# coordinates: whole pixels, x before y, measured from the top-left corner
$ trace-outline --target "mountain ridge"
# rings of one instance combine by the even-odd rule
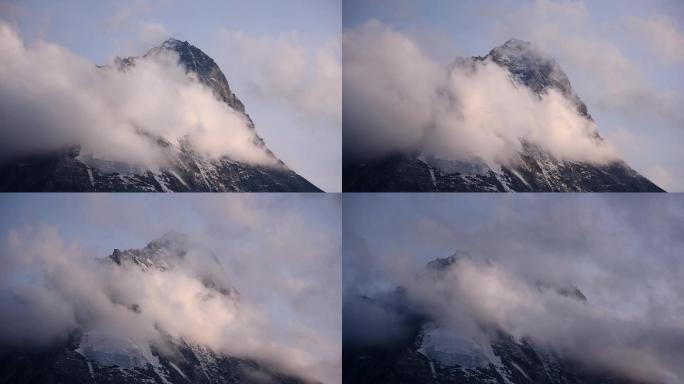
[[[472,330],[461,332],[439,323],[436,319],[412,305],[405,288],[397,287],[394,291],[374,297],[365,296],[358,298],[369,305],[381,308],[385,311],[396,314],[407,334],[404,340],[367,345],[357,343],[343,347],[343,383],[391,383],[474,384],[485,383],[514,384],[635,384],[639,383],[608,372],[592,369],[523,338],[516,338],[500,329],[480,325],[480,335],[472,336]],[[473,260],[468,253],[458,252],[450,256],[430,260],[415,278],[449,279],[447,271],[462,259]],[[585,304],[588,300],[578,287],[560,288],[536,284],[539,290],[549,289],[557,294]]]
[[[195,74],[202,85],[209,87],[217,98],[245,117],[253,134],[253,144],[266,152],[276,165],[272,166],[248,164],[225,157],[218,159],[208,159],[197,152],[187,140],[179,142],[179,151],[173,152],[170,143],[162,138],[151,135],[141,128],[135,132],[158,147],[167,158],[168,165],[158,170],[136,169],[125,164],[84,156],[78,144],[61,150],[6,159],[0,163],[0,191],[123,192],[320,192],[320,189],[290,169],[268,149],[264,141],[256,132],[254,124],[244,105],[229,87],[226,77],[212,58],[188,42],[171,38],[148,51],[142,58],[153,56],[167,52],[178,54],[178,62],[187,72]],[[124,71],[135,64],[139,57],[117,58],[113,62],[117,70]]]
[[[17,384],[89,383],[127,384],[131,383],[178,384],[192,383],[203,384],[273,383],[282,384],[305,384],[309,381],[281,371],[258,359],[232,356],[182,338],[173,337],[157,326],[161,340],[156,343],[145,344],[135,339],[107,333],[98,328],[85,329],[81,327],[73,331],[64,341],[37,350],[5,351],[0,356],[0,383]],[[196,247],[186,235],[172,232],[148,243],[141,249],[114,250],[111,255],[98,260],[105,266],[115,268],[138,268],[145,273],[167,273],[178,265],[174,264],[189,256],[189,252],[194,252]],[[240,298],[237,289],[198,274],[197,279],[201,281],[207,289],[222,294],[224,300],[239,302]],[[136,303],[122,303],[113,295],[109,298],[114,303],[122,305],[137,316],[147,310]],[[223,268],[218,258],[211,254],[207,254],[216,264],[214,268]]]
[[[426,155],[417,150],[411,153],[396,152],[378,159],[346,162],[343,168],[343,190],[351,192],[575,192],[663,192],[663,190],[619,159],[601,165],[587,162],[560,160],[545,149],[534,143],[521,141],[521,149],[513,163],[492,168],[475,160],[468,161],[441,159],[433,155]],[[528,42],[511,38],[501,46],[493,48],[487,55],[455,60],[454,66],[467,66],[490,61],[505,69],[516,84],[526,87],[541,98],[548,89],[557,90],[575,105],[580,116],[593,121],[586,105],[574,92],[569,79],[555,59],[548,57],[537,50]],[[604,138],[596,131],[591,134],[596,141],[602,142]]]

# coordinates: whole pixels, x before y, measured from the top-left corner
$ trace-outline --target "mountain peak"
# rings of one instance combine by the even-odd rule
[[[515,38],[511,38],[503,44],[503,47],[514,48],[530,48],[532,44],[528,41]]]
[[[131,249],[125,250],[115,249],[109,257],[113,262],[119,265],[129,264],[133,264],[138,266],[144,270],[157,269],[164,271],[171,268],[178,260],[183,259],[188,252],[191,246],[189,237],[185,234],[172,231],[165,234],[158,239],[151,241],[143,249]]]
[[[565,95],[569,97],[574,96],[570,82],[567,76],[560,66],[554,59],[535,47],[531,42],[513,38],[507,41],[502,45],[492,49],[483,59],[489,58],[494,62],[508,69],[516,81],[528,87],[536,93],[540,93],[549,88],[554,88],[560,91]]]
[[[173,48],[182,45],[191,45],[186,41],[182,41],[172,37],[164,41],[161,45],[162,47]]]
[[[533,56],[538,59],[542,59],[551,60],[551,58],[549,57],[540,50],[532,43],[528,41],[515,38],[511,38],[505,42],[501,45],[495,47],[490,51],[490,55],[494,52],[505,53],[511,56]]]
[[[437,258],[430,261],[425,265],[429,270],[442,271],[447,269],[461,259],[471,259],[471,255],[467,252],[463,251],[456,251],[448,257],[441,258]]]
[[[149,50],[143,57],[154,57],[168,51],[174,51],[178,56],[178,63],[182,65],[187,71],[196,74],[199,81],[210,88],[219,99],[225,102],[234,109],[245,114],[245,109],[244,105],[231,90],[226,77],[212,58],[200,49],[188,42],[173,38],[169,38],[160,45]]]

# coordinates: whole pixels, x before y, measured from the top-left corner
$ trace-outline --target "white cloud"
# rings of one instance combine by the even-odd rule
[[[662,340],[652,339],[648,342],[639,342],[653,331],[653,324],[648,314],[625,316],[613,310],[558,294],[562,286],[542,288],[509,270],[503,265],[493,261],[483,262],[463,257],[441,275],[428,276],[408,283],[408,291],[417,305],[423,303],[439,325],[458,333],[478,338],[478,324],[502,330],[518,339],[522,338],[593,367],[601,367],[638,380],[652,380],[673,382],[680,373],[671,363],[684,356],[680,349],[663,347]],[[680,339],[683,334],[674,334]],[[666,328],[661,331],[671,332]]]
[[[299,376],[333,384],[341,381],[340,310],[340,201],[333,196],[302,200],[294,197],[236,196],[179,197],[175,199],[143,199],[137,202],[116,197],[68,198],[77,211],[85,207],[86,218],[77,213],[72,219],[89,222],[89,227],[108,234],[123,230],[136,237],[142,234],[180,228],[178,222],[196,216],[187,245],[188,251],[182,259],[174,259],[171,269],[143,271],[133,266],[123,268],[96,260],[107,255],[94,253],[87,244],[93,240],[77,230],[76,241],[62,237],[65,230],[44,224],[44,218],[38,218],[31,226],[11,225],[1,246],[0,257],[4,266],[0,272],[0,319],[8,332],[0,332],[0,349],[40,347],[65,339],[71,331],[78,329],[109,340],[132,340],[139,345],[165,346],[159,328],[173,336],[204,345],[233,356],[254,358]],[[226,297],[206,287],[202,280],[208,278],[222,286],[235,288],[239,295]],[[134,303],[139,307],[139,313],[129,309]]]
[[[491,167],[514,162],[522,140],[540,145],[558,158],[599,163],[614,159],[614,151],[604,142],[597,141],[593,135],[595,128],[593,122],[580,116],[575,105],[553,89],[540,96],[512,82],[506,70],[494,63],[488,61],[446,69],[425,55],[412,39],[375,21],[371,21],[356,29],[344,32],[345,99],[344,110],[344,136],[345,156],[375,156],[394,151],[418,151],[458,160],[481,159]]]
[[[344,290],[348,296],[368,295],[382,304],[398,285],[404,288],[411,301],[388,306],[390,313],[372,323],[364,323],[363,313],[350,313],[345,300],[345,317],[368,325],[358,333],[372,343],[372,334],[394,330],[407,313],[426,314],[440,326],[466,337],[478,338],[483,332],[503,331],[518,338],[524,338],[562,358],[581,362],[588,369],[609,370],[648,382],[680,383],[684,375],[680,362],[684,359],[684,307],[682,303],[684,262],[681,257],[684,204],[677,196],[654,194],[647,196],[596,196],[566,194],[502,199],[495,196],[462,196],[458,202],[448,196],[398,196],[391,199],[365,196],[345,200]],[[429,272],[424,265],[435,257],[445,257],[457,251],[458,261],[441,275]],[[585,302],[559,293],[573,291],[576,286],[586,297]],[[345,324],[345,330],[359,324]],[[395,340],[402,335],[390,334]]]
[[[574,89],[587,105],[590,112],[599,124],[599,131],[607,137],[615,129],[626,129],[641,141],[653,142],[648,152],[641,146],[631,148],[615,143],[620,154],[628,164],[644,174],[654,167],[662,167],[675,176],[671,188],[678,191],[684,187],[680,181],[682,176],[673,153],[676,149],[671,143],[682,141],[681,125],[684,121],[684,115],[679,107],[684,99],[679,85],[683,51],[682,34],[675,21],[657,13],[650,17],[632,16],[629,6],[606,19],[592,14],[587,3],[580,1],[561,1],[538,0],[519,7],[504,9],[490,9],[492,22],[489,39],[494,45],[513,37],[531,41],[557,60],[568,74]],[[597,5],[597,10],[618,5]]]
[[[294,32],[281,34],[276,37],[255,37],[240,31],[221,29],[219,33],[219,41],[225,51],[226,72],[231,73],[240,73],[248,86],[247,90],[261,98],[266,98],[290,105],[303,115],[334,122],[340,122],[342,95],[341,82],[342,73],[341,60],[341,49],[339,40],[332,39],[313,50],[305,48],[298,34]],[[337,127],[339,123],[326,125]]]
[[[25,46],[18,35],[6,23],[0,23],[0,82],[4,85],[0,91],[0,107],[3,117],[2,130],[4,155],[14,155],[59,149],[69,145],[81,144],[83,155],[126,163],[135,167],[155,169],[165,164],[167,153],[163,151],[151,140],[140,134],[141,130],[155,137],[162,137],[177,148],[180,139],[187,139],[203,155],[213,158],[224,156],[251,163],[275,165],[274,160],[253,142],[255,134],[248,125],[246,117],[216,99],[211,90],[202,85],[177,64],[177,58],[162,56],[137,60],[135,65],[123,72],[113,68],[100,68],[59,46],[41,41],[31,46]]]

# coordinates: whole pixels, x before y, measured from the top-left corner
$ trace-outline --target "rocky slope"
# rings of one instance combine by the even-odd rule
[[[415,153],[400,153],[380,159],[345,164],[343,171],[343,191],[370,191],[439,192],[444,191],[473,192],[533,192],[578,192],[583,191],[612,192],[635,191],[641,192],[662,191],[659,187],[628,166],[624,161],[618,160],[605,165],[559,160],[542,147],[524,141],[515,166],[501,166],[497,169],[491,169],[482,163],[447,160]],[[569,80],[557,62],[535,50],[526,42],[513,39],[484,56],[459,61],[454,65],[465,65],[490,60],[506,69],[517,84],[528,87],[534,94],[541,94],[549,88],[557,89],[577,106],[578,113],[586,118],[591,119],[586,106],[573,91]],[[603,140],[596,131],[595,140]]]
[[[186,142],[178,143],[181,150],[171,150],[171,143],[157,137],[145,137],[155,142],[167,154],[169,166],[158,171],[134,169],[124,164],[82,157],[79,147],[66,148],[59,152],[14,158],[0,163],[0,191],[70,191],[133,192],[137,191],[178,192],[194,191],[201,192],[281,192],[320,191],[317,187],[291,170],[270,151],[255,130],[254,143],[267,151],[280,167],[256,166],[232,160],[226,157],[217,160],[205,158],[199,154]],[[152,49],[144,56],[156,55],[170,50],[179,56],[179,61],[188,71],[196,74],[200,82],[212,89],[216,97],[244,115],[254,131],[254,125],[246,112],[243,104],[231,90],[224,75],[216,63],[206,54],[188,42],[171,39]],[[121,71],[134,64],[138,58],[115,59],[115,64]]]
[[[186,340],[174,338],[160,330],[164,340],[160,345],[142,344],[131,339],[104,334],[97,329],[74,331],[67,342],[37,351],[3,351],[0,355],[0,382],[9,384],[100,383],[120,384],[131,383],[177,384],[184,383],[212,384],[263,383],[304,384],[303,380],[280,372],[256,360],[232,357]],[[164,272],[177,267],[190,249],[187,237],[176,233],[170,233],[152,242],[142,249],[116,250],[101,262],[117,268],[138,268],[143,271],[155,270]],[[230,300],[239,301],[239,291],[208,275],[198,277],[207,289]],[[220,272],[223,267],[209,249],[199,249],[193,244],[193,252],[204,252],[216,262],[212,270]],[[142,310],[136,303],[130,303],[126,305],[130,311],[138,313]]]
[[[426,314],[412,312],[405,290],[399,287],[388,297],[362,297],[368,304],[381,307],[392,313],[401,314],[409,334],[404,340],[380,345],[345,348],[343,352],[343,383],[395,383],[472,384],[487,383],[510,384],[637,384],[632,381],[607,373],[592,371],[547,349],[535,345],[524,339],[518,340],[499,330],[482,327],[482,334],[478,337],[439,326]],[[445,278],[439,274],[448,269],[461,255],[431,261],[417,278]],[[565,289],[554,289],[555,293],[584,302],[588,300],[579,289],[574,287]],[[539,289],[551,289],[540,285]]]

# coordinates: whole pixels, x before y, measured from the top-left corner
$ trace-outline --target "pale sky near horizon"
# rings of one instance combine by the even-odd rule
[[[493,2],[471,1],[436,1],[428,2],[409,0],[387,1],[346,0],[344,4],[343,30],[355,30],[371,20],[411,38],[423,52],[439,63],[448,64],[457,57],[483,55],[513,37],[528,40],[556,59],[567,74],[575,91],[586,104],[598,127],[599,133],[618,149],[618,154],[632,167],[668,191],[684,191],[684,155],[680,147],[684,140],[684,113],[681,108],[684,98],[684,2],[673,0],[643,1],[585,1],[505,0]]]
[[[140,55],[169,37],[188,41],[212,57],[222,69],[232,89],[244,103],[259,133],[273,152],[295,171],[326,191],[341,191],[341,54],[340,41],[342,4],[338,1],[299,0],[286,3],[269,0],[255,2],[221,1],[186,2],[170,0],[139,0],[88,2],[71,0],[56,2],[34,0],[24,1],[2,0],[0,4],[0,18],[16,28],[26,44],[30,45],[41,39],[55,43],[96,64],[104,64],[119,56]]]

